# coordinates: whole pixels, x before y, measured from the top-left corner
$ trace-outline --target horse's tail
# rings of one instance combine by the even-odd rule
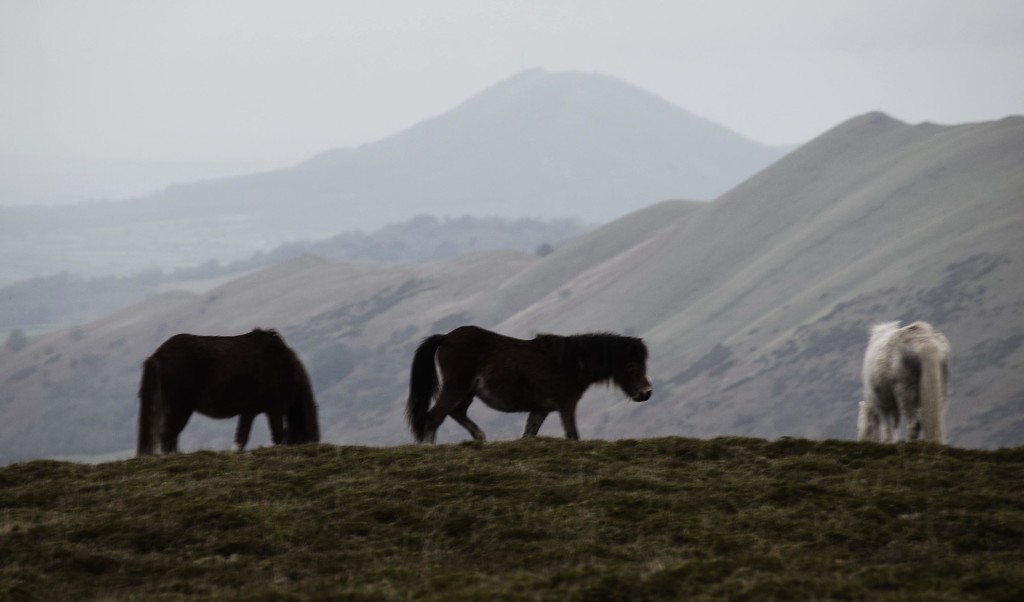
[[[943,418],[946,394],[948,364],[945,354],[940,350],[930,346],[920,351],[921,369],[919,387],[919,396],[921,419],[925,440],[940,443],[944,442],[944,422]]]
[[[439,382],[437,372],[435,368],[435,355],[438,348],[444,339],[444,335],[436,334],[425,339],[416,350],[411,367],[410,384],[410,390],[406,410],[406,416],[412,431],[417,441],[422,442],[426,436],[428,413],[432,401],[437,392]]]
[[[318,417],[318,410],[309,376],[300,359],[293,354],[297,389],[295,398],[288,408],[286,442],[296,444],[320,441],[320,433]]]
[[[139,407],[136,456],[151,455],[155,453],[158,440],[157,434],[160,428],[162,420],[163,401],[162,388],[160,380],[160,361],[154,356],[144,361],[139,394]]]

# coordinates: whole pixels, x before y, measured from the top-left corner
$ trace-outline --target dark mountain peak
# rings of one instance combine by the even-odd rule
[[[501,98],[548,96],[556,96],[563,97],[568,94],[574,93],[586,95],[597,95],[611,93],[619,95],[628,94],[649,98],[659,98],[653,94],[612,76],[575,70],[563,71],[551,71],[541,68],[535,68],[522,71],[496,83],[468,99],[460,106],[465,106]]]
[[[900,130],[911,126],[906,123],[892,117],[882,111],[873,111],[846,120],[825,133],[824,137],[839,133],[844,134],[873,135]]]
[[[848,122],[860,122],[866,124],[882,127],[886,127],[905,126],[905,123],[881,111],[872,111],[849,119]]]
[[[613,76],[579,71],[549,71],[540,67],[523,71],[497,83],[472,97],[446,115],[455,116],[469,113],[514,121],[524,125],[531,123],[547,127],[592,129],[607,126],[629,128],[652,135],[659,130],[683,137],[692,143],[718,145],[732,142],[761,146],[726,128],[694,114],[655,94]]]
[[[612,76],[578,71],[551,71],[541,68],[532,68],[520,72],[490,86],[448,111],[412,126],[388,138],[353,149],[338,149],[322,153],[304,163],[304,167],[322,167],[351,158],[353,151],[380,153],[400,147],[444,146],[481,144],[483,140],[501,140],[506,148],[512,140],[544,146],[551,140],[582,138],[588,143],[646,143],[673,138],[677,145],[700,147],[702,152],[748,155],[752,152],[777,157],[781,152],[748,139],[724,127],[691,113],[659,96]],[[759,158],[758,163],[767,164],[768,158]]]
[[[522,71],[486,88],[450,110],[382,140],[355,148],[322,153],[293,172],[294,177],[274,194],[280,196],[304,187],[310,212],[322,216],[347,202],[374,199],[372,210],[364,212],[367,221],[379,221],[387,211],[397,219],[423,211],[445,215],[478,214],[561,217],[573,214],[604,221],[665,198],[713,199],[784,154],[784,150],[767,147],[691,113],[650,92],[610,76],[576,71],[556,72],[538,68]],[[249,199],[263,198],[266,203],[274,202],[265,186]]]

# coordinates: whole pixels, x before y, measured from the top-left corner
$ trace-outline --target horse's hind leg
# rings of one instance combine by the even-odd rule
[[[913,407],[908,409],[906,416],[906,428],[908,441],[916,441],[921,438],[922,426],[920,411],[920,407]]]
[[[450,415],[455,421],[469,431],[475,441],[485,441],[486,437],[484,431],[474,422],[467,415],[468,408],[473,400],[473,395],[469,394],[463,402],[452,411]]]
[[[237,426],[234,441],[233,451],[239,452],[244,450],[248,440],[255,415],[243,413],[239,416],[239,420]]]
[[[163,454],[178,453],[178,437],[185,427],[190,418],[192,411],[176,413],[171,412],[164,417],[162,430],[160,437],[161,450]]]
[[[524,430],[523,437],[528,437],[537,436],[542,425],[549,413],[546,411],[530,411]]]
[[[922,430],[920,408],[916,390],[910,387],[900,385],[896,387],[895,395],[900,416],[901,414],[906,422],[907,441],[915,441],[919,439]]]
[[[435,405],[428,413],[426,423],[426,435],[423,440],[431,444],[435,441],[437,429],[446,417],[454,412],[461,406],[467,407],[472,400],[473,392],[469,386],[459,387],[454,382],[448,381],[443,384],[441,392]],[[465,408],[463,408],[463,417],[466,422],[473,425],[478,432],[483,432],[465,416]],[[457,418],[455,419],[461,424],[472,434],[474,430]]]

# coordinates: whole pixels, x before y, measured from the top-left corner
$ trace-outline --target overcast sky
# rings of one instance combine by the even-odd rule
[[[323,150],[374,141],[451,108],[469,96],[525,68],[590,71],[615,76],[758,141],[777,145],[804,141],[856,114],[879,109],[907,122],[961,123],[1024,113],[1024,3],[1019,0],[759,0],[659,1],[307,0],[0,0],[0,154],[111,159],[295,163]]]

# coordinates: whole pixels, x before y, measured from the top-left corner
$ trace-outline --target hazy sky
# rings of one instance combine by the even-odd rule
[[[960,123],[1024,113],[1024,2],[1017,0],[751,0],[667,1],[297,0],[0,0],[0,154],[111,159],[295,163],[322,150],[373,141],[451,108],[474,93],[527,67],[595,72],[616,76],[758,141],[774,144],[801,142],[856,114],[880,109],[908,122]]]

